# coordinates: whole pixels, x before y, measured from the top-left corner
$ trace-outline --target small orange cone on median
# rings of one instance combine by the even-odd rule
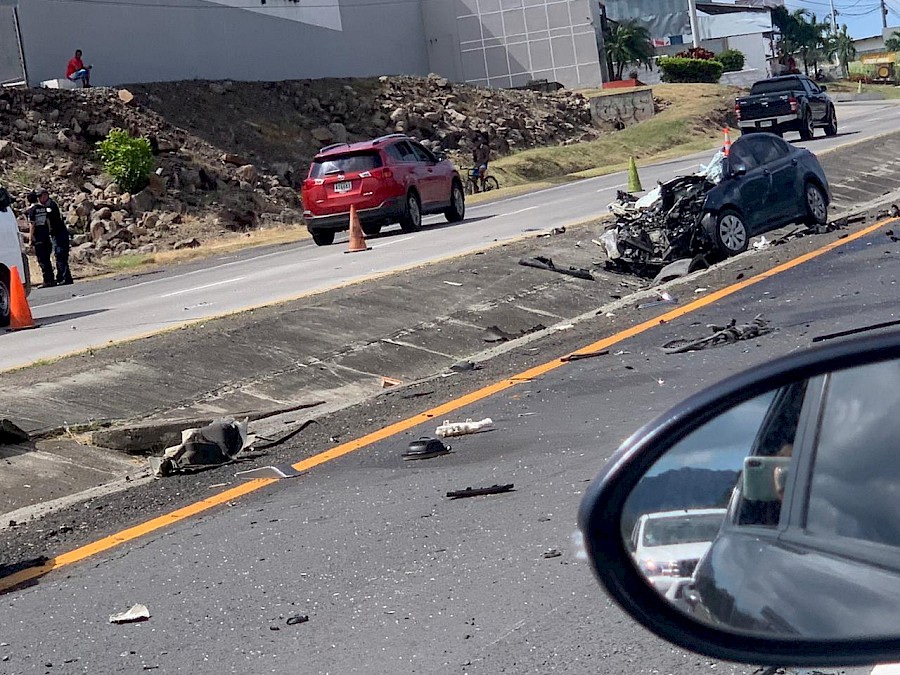
[[[729,156],[731,147],[730,128],[725,127],[724,132],[725,139],[724,144],[724,154],[726,157]]]
[[[35,326],[30,308],[27,299],[25,289],[21,281],[17,266],[12,266],[10,273],[10,330],[18,330],[34,328]]]
[[[351,206],[350,211],[350,231],[349,246],[346,252],[349,253],[371,250],[367,247],[361,225],[355,206]]]

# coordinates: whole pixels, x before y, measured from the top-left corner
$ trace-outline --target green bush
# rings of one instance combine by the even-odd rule
[[[113,177],[123,190],[134,193],[139,191],[147,185],[149,174],[153,166],[153,158],[151,145],[148,139],[144,137],[132,137],[125,131],[118,128],[113,128],[104,140],[97,143],[98,153],[103,163],[104,171]]]
[[[728,49],[719,53],[714,59],[722,63],[724,72],[733,72],[740,71],[743,69],[745,62],[745,56],[741,51],[734,49]]]
[[[709,60],[673,57],[659,58],[657,63],[661,70],[663,82],[672,83],[717,83],[723,72],[723,64],[716,60]]]

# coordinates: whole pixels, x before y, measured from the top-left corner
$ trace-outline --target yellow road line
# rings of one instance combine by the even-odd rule
[[[0,594],[52,571],[83,560],[229,502],[273,483],[275,479],[258,479],[243,484],[95,541],[53,558],[38,566],[30,567],[0,579]],[[298,462],[292,466],[299,471],[308,470],[485,399],[520,384],[548,373],[566,364],[560,359],[555,359],[450,401]],[[870,234],[896,219],[887,219],[740,282],[727,287],[581,348],[574,353],[588,353],[605,349],[657,326],[662,322],[669,322],[696,311],[753,285],[796,267]]]

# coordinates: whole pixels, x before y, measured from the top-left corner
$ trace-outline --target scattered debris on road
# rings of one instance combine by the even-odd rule
[[[307,615],[301,615],[297,614],[287,618],[286,624],[290,626],[297,625],[308,622],[310,617]]]
[[[442,438],[460,436],[470,434],[480,433],[491,429],[493,425],[492,419],[488,418],[478,421],[474,421],[469,418],[462,422],[452,422],[445,420],[443,424],[437,427],[435,431],[436,435]]]
[[[17,444],[26,442],[31,439],[29,433],[25,431],[8,419],[4,418],[0,418],[0,445],[7,444]]]
[[[770,247],[771,243],[765,236],[761,236],[758,240],[754,241],[751,245],[752,248],[756,250],[764,250]]]
[[[884,234],[893,242],[900,242],[900,237],[896,236],[893,230],[889,230]],[[2,426],[3,421],[0,421],[0,426]]]
[[[115,624],[139,622],[149,620],[150,616],[148,608],[142,604],[135,604],[128,611],[109,616],[109,622]]]
[[[488,495],[500,494],[510,492],[514,490],[514,484],[496,485],[490,487],[480,488],[474,488],[468,487],[464,490],[452,491],[446,493],[447,498],[457,499]]]
[[[451,365],[449,369],[454,372],[467,372],[482,369],[482,366],[471,361],[461,361]]]
[[[607,348],[603,350],[595,351],[591,352],[573,353],[559,359],[563,362],[569,362],[593,358],[608,355],[609,351]]]
[[[892,204],[890,209],[890,213],[891,217],[896,218],[900,218],[900,207],[896,204]]]
[[[312,418],[303,422],[296,427],[276,438],[272,439],[262,436],[256,437],[267,442],[262,444],[254,443],[254,449],[259,450],[265,450],[280,445],[284,443],[303,431],[310,425],[318,422]]]
[[[408,450],[400,456],[405,460],[420,460],[429,459],[447,454],[451,452],[451,447],[445,444],[438,439],[427,437],[422,437],[419,439],[411,442],[408,447]]]
[[[554,548],[550,548],[542,554],[542,557],[547,559],[554,558],[562,556],[562,552]]]
[[[674,305],[678,304],[678,299],[676,298],[666,291],[657,292],[657,298],[651,301],[637,305],[638,310],[654,307],[665,304]]]
[[[401,385],[402,381],[398,379],[392,378],[386,376],[382,376],[381,380],[382,384],[382,388],[388,388]]]
[[[182,441],[178,445],[167,448],[162,457],[154,457],[150,459],[150,465],[157,477],[167,476],[175,473],[218,466],[232,462],[239,454],[252,446],[256,438],[248,433],[249,419],[238,422],[231,418],[222,418],[202,428],[193,428],[182,431]]]
[[[288,464],[282,465],[271,465],[238,472],[235,473],[235,477],[246,480],[263,479],[276,479],[293,478],[303,475],[303,472],[298,471]]]
[[[582,279],[594,281],[594,277],[589,270],[572,266],[562,267],[557,267],[551,258],[543,256],[536,256],[538,257],[520,259],[519,264],[524,266],[536,268],[571,276]]]
[[[668,354],[677,354],[733,343],[738,341],[752,339],[770,333],[772,330],[767,321],[757,314],[750,322],[738,325],[734,318],[726,326],[708,325],[708,327],[714,331],[712,335],[696,339],[687,339],[681,338],[670,341],[662,346],[663,351]]]
[[[524,330],[517,334],[507,332],[494,325],[490,326],[485,329],[485,333],[484,341],[491,343],[504,342],[516,339],[535,332],[547,329],[543,324],[537,324],[531,328]]]

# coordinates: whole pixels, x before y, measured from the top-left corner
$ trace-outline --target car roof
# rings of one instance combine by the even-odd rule
[[[379,137],[373,140],[353,143],[338,143],[326,146],[320,149],[316,155],[315,159],[326,158],[332,156],[348,154],[369,150],[378,149],[397,141],[402,140],[414,140],[405,134],[397,133]]]
[[[727,509],[721,508],[715,509],[687,509],[644,514],[643,518],[650,520],[679,517],[680,516],[718,515],[723,515],[727,513]]]

